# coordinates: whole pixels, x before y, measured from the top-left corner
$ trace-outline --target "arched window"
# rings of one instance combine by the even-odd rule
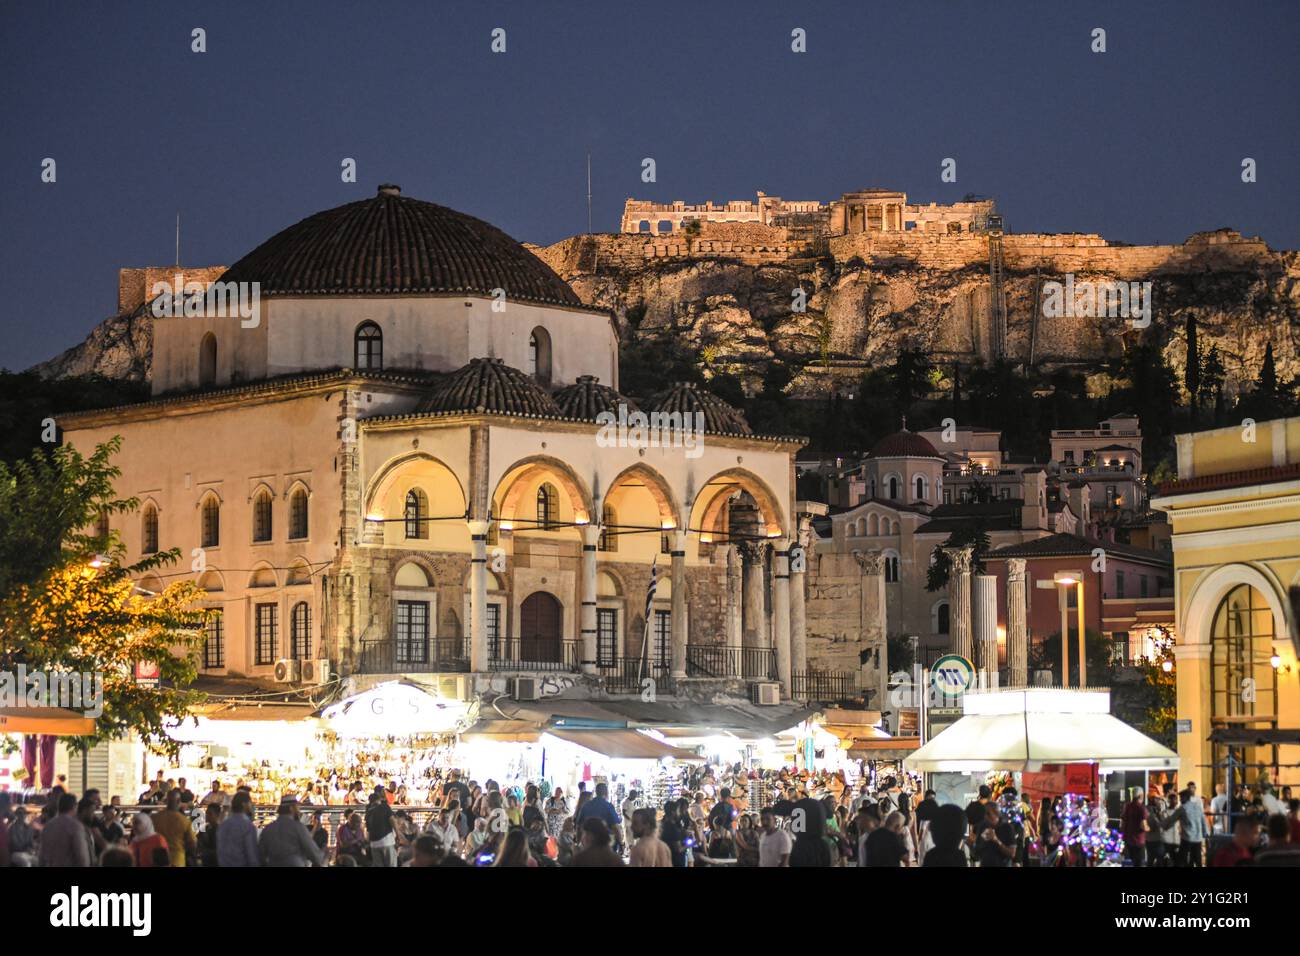
[[[94,534],[97,539],[104,541],[108,538],[110,530],[108,515],[106,511],[99,511],[96,516],[94,530]]]
[[[404,512],[405,538],[410,539],[427,539],[429,510],[427,495],[420,488],[413,488],[406,494]]]
[[[253,542],[267,542],[271,540],[273,535],[272,522],[272,497],[269,491],[262,489],[255,495],[253,503]]]
[[[876,496],[876,481],[873,477],[869,483],[869,498],[874,499]]]
[[[217,342],[214,333],[208,332],[202,338],[199,351],[199,386],[207,386],[212,385],[216,382],[217,359]]]
[[[1270,664],[1277,630],[1273,614],[1264,595],[1250,585],[1240,584],[1227,593],[1216,611],[1211,632],[1211,720],[1244,723],[1253,719],[1277,727],[1277,673]],[[1247,747],[1243,758],[1248,765],[1275,765],[1277,760],[1276,747]],[[1221,761],[1228,755],[1221,746],[1216,744],[1214,760]]]
[[[887,481],[888,494],[888,498],[895,501],[899,496],[899,479],[895,476],[890,476]]]
[[[354,368],[358,370],[381,370],[383,366],[383,340],[381,328],[371,320],[363,323],[357,328],[354,341]]]
[[[552,378],[552,360],[551,339],[545,328],[538,326],[532,330],[529,341],[528,352],[528,371],[541,385],[550,385]]]
[[[923,502],[926,498],[926,481],[924,475],[917,475],[915,478],[915,498]]]
[[[209,495],[203,501],[201,507],[201,548],[213,548],[219,546],[220,540],[220,504],[215,495]]]
[[[868,536],[874,536],[878,534],[879,528],[879,520],[877,515],[873,513],[868,516],[866,529]]]
[[[153,504],[147,504],[142,515],[142,537],[141,554],[154,554],[159,550],[158,519],[158,510]]]
[[[311,620],[310,607],[305,600],[294,605],[291,614],[291,654],[294,659],[303,660],[310,658],[311,654]]]
[[[884,574],[886,583],[897,583],[899,580],[899,559],[898,555],[892,552],[887,552],[884,557]]]
[[[547,530],[553,529],[558,522],[558,497],[555,488],[548,483],[544,483],[538,487],[536,498],[536,515],[537,527]]]
[[[308,495],[306,490],[300,487],[293,492],[290,497],[289,526],[289,539],[304,539],[308,537]]]
[[[936,605],[935,610],[934,630],[936,634],[942,635],[946,635],[950,633],[950,606],[948,602],[941,602]]]
[[[613,530],[617,524],[617,516],[612,506],[605,504],[602,508],[602,524],[598,546],[598,551],[613,552],[618,551],[618,534]]]

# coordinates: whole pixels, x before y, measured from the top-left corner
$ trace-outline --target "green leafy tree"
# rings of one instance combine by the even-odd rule
[[[150,744],[169,751],[178,746],[166,736],[166,726],[184,716],[199,696],[183,690],[196,677],[195,653],[207,615],[199,603],[204,592],[192,581],[175,581],[156,594],[143,593],[132,579],[176,562],[180,551],[173,549],[125,566],[125,550],[115,532],[86,531],[100,516],[134,512],[138,502],[117,497],[112,486],[121,473],[109,461],[120,446],[119,438],[100,444],[88,458],[70,446],[62,446],[48,456],[39,450],[11,467],[0,463],[0,669],[13,672],[20,663],[30,671],[99,675],[103,689],[103,707],[94,735],[70,740],[77,749],[134,731]],[[136,684],[135,667],[140,661],[157,664],[161,683],[157,688]]]

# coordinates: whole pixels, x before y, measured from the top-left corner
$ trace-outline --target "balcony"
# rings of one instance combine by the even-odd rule
[[[756,680],[774,680],[777,676],[774,650],[769,648],[735,647],[724,645],[709,645],[687,644],[686,673],[689,678],[735,678]]]

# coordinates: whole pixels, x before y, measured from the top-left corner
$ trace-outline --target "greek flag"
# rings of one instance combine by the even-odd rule
[[[644,679],[649,653],[649,646],[651,635],[653,604],[657,589],[657,554],[652,562],[651,572],[646,594],[642,653],[639,672],[639,678]]]

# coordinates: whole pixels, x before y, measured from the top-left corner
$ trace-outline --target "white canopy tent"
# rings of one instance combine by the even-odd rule
[[[953,772],[976,773],[998,770],[1039,772],[1044,764],[1096,763],[1101,773],[1129,770],[1162,770],[1178,768],[1177,754],[1109,714],[1109,692],[1068,690],[1056,688],[1026,688],[1022,689],[967,693],[963,698],[963,716],[905,759],[903,765],[918,772]]]

